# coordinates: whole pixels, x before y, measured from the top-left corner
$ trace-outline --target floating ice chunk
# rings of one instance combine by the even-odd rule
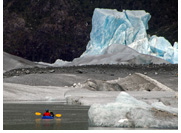
[[[126,127],[131,127],[136,128],[134,127],[155,128],[178,128],[178,119],[177,115],[178,113],[178,109],[171,108],[166,106],[161,103],[157,103],[152,105],[150,105],[142,101],[136,99],[125,92],[121,92],[116,99],[116,101],[112,103],[104,104],[100,105],[100,104],[92,104],[88,112],[89,120],[90,124],[94,126],[105,126]],[[164,115],[167,113],[168,117]]]
[[[147,108],[148,107],[149,109],[149,105],[142,101],[140,101],[131,96],[127,93],[125,92],[121,92],[116,99],[116,103],[119,103],[124,105],[125,106],[132,106],[130,107],[134,106],[136,107]]]
[[[173,108],[168,106],[166,106],[161,102],[155,102],[157,103],[153,103],[152,106],[153,107],[154,107],[160,110],[169,112],[174,114],[178,114],[178,109],[177,108]]]

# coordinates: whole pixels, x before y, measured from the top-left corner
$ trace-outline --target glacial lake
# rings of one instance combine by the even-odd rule
[[[3,104],[3,129],[6,130],[88,130],[88,112],[89,106],[81,106],[61,104],[55,104],[57,103],[49,104],[51,103],[45,104],[23,104],[25,103],[19,104],[14,104],[7,103]],[[59,118],[57,116],[53,119],[41,119],[42,115],[40,116],[35,115],[35,112],[39,112],[42,114],[44,113],[45,109],[49,109],[49,110],[54,112],[54,114],[60,114],[63,116]]]
[[[22,103],[4,103],[3,106],[3,130],[146,130],[143,128],[135,128],[137,129],[131,128],[125,128],[105,127],[89,127],[88,120],[88,112],[89,106],[72,105],[68,105],[65,103],[48,103],[44,102],[46,103],[27,103],[29,104]],[[35,115],[35,112],[39,112],[42,114],[44,113],[45,109],[49,109],[49,110],[54,112],[54,114],[59,114],[63,115],[60,118],[56,117],[53,119],[41,119],[42,115],[40,116]],[[154,129],[150,129],[148,130],[152,130]]]

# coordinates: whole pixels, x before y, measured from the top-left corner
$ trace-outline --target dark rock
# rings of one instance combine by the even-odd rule
[[[114,74],[109,74],[112,76],[114,76]]]
[[[76,70],[77,73],[82,74],[84,72],[80,69]]]

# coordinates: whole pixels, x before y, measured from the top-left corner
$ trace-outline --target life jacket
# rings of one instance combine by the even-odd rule
[[[50,113],[48,112],[46,112],[42,115],[45,116],[50,116]]]

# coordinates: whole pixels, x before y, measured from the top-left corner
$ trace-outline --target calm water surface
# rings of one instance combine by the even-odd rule
[[[88,130],[88,111],[89,107],[87,106],[82,106],[59,104],[11,104],[5,103],[7,104],[3,104],[3,129],[6,130]],[[41,119],[41,116],[36,116],[35,113],[36,112],[44,113],[44,109],[48,109],[56,114],[62,114],[62,118],[46,119]]]
[[[10,103],[4,103],[3,106],[3,129],[6,130],[146,130],[143,128],[135,128],[137,129],[131,128],[125,128],[105,127],[89,127],[88,124],[88,112],[89,106],[68,105],[64,103],[53,103],[37,104],[39,103],[33,104],[29,104],[20,103],[22,104]],[[54,112],[54,114],[62,114],[62,117],[58,118],[59,117],[55,117],[54,119],[41,119],[42,115],[41,116],[37,116],[36,117],[35,112],[39,112],[42,114],[44,113],[45,109],[49,109],[49,110]],[[154,129],[150,129],[148,130],[152,130]]]

